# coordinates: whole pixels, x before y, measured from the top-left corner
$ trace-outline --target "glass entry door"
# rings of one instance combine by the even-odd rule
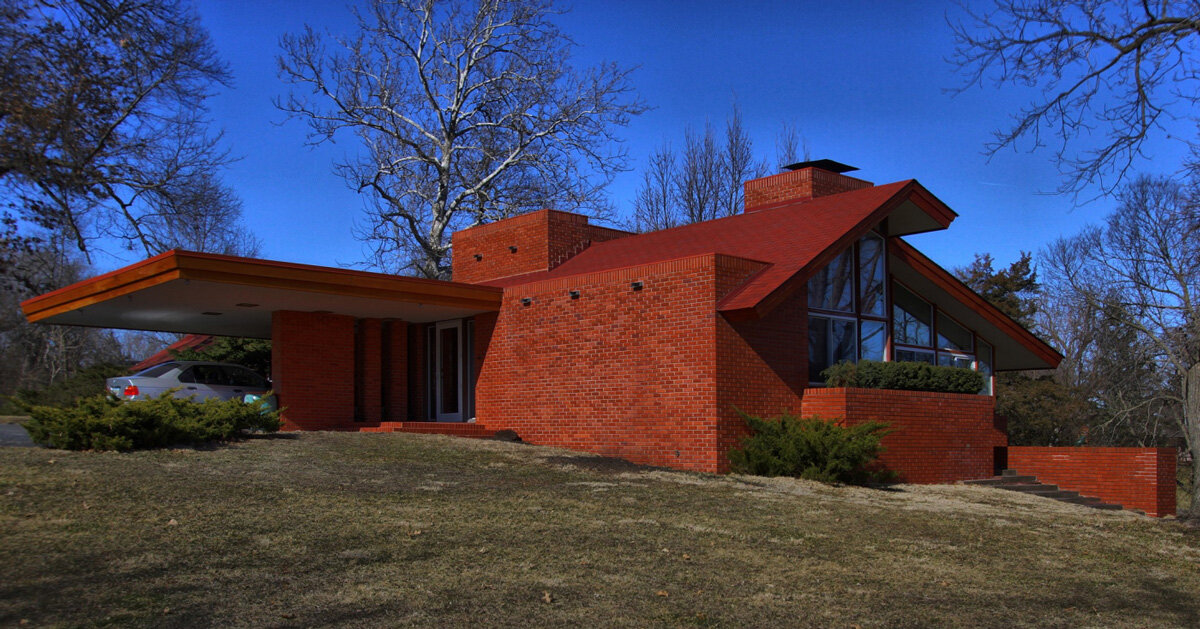
[[[463,422],[462,395],[463,386],[462,351],[462,321],[444,321],[436,323],[434,337],[434,347],[431,348],[434,359],[433,405],[436,421]]]

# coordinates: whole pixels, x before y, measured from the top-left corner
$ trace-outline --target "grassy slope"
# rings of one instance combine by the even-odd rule
[[[311,434],[255,440],[209,450],[162,450],[123,455],[6,448],[0,456],[0,626],[28,619],[33,625],[290,626],[350,625],[613,626],[927,626],[932,624],[986,626],[1190,626],[1200,614],[1200,537],[1196,530],[1127,513],[1106,513],[982,488],[905,486],[893,491],[828,487],[802,481],[720,477],[637,469],[559,450],[422,435]]]

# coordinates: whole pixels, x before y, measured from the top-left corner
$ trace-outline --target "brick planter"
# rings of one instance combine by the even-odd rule
[[[882,440],[886,450],[880,459],[884,466],[898,474],[902,482],[933,484],[988,477],[994,473],[996,448],[1006,445],[1007,439],[1004,429],[997,427],[994,412],[994,400],[991,396],[853,388],[812,388],[805,391],[802,402],[802,414],[836,420],[847,425],[855,425],[874,420],[888,423],[893,432]]]

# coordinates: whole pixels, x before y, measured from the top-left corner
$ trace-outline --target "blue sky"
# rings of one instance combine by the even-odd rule
[[[957,10],[950,2],[759,2],[578,0],[561,21],[562,29],[579,43],[573,63],[586,66],[605,59],[640,68],[633,75],[634,88],[652,109],[623,131],[635,171],[621,175],[609,191],[619,211],[628,213],[644,158],[665,140],[680,143],[685,125],[722,124],[736,98],[759,155],[774,161],[776,132],[786,120],[804,134],[814,158],[830,158],[860,167],[854,175],[880,184],[914,177],[961,215],[948,231],[912,237],[915,244],[947,269],[968,263],[975,252],[990,252],[1003,264],[1102,217],[1113,207],[1105,200],[1074,208],[1070,198],[1049,194],[1060,183],[1049,153],[1007,151],[988,160],[982,153],[985,141],[1033,92],[986,86],[955,97],[946,92],[961,80],[947,60],[954,44],[945,17]],[[312,149],[305,145],[306,127],[300,120],[287,121],[271,100],[289,90],[275,75],[280,35],[301,30],[306,23],[335,34],[349,32],[353,22],[343,3],[264,0],[198,0],[202,22],[233,71],[235,85],[210,101],[212,118],[223,129],[231,152],[240,158],[224,175],[244,200],[246,225],[262,238],[265,258],[322,265],[351,265],[364,259],[363,245],[353,238],[352,225],[362,217],[363,200],[330,171],[334,160],[358,149],[351,136]],[[1149,148],[1156,161],[1141,165],[1147,172],[1170,173],[1180,164],[1183,148],[1164,141]],[[111,260],[113,267],[133,260]]]

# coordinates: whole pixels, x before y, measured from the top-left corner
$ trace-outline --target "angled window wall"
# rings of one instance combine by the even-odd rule
[[[808,282],[809,382],[823,385],[822,371],[838,362],[877,361],[910,361],[977,370],[985,376],[984,394],[992,394],[993,347],[978,337],[975,333],[899,282],[888,279],[886,239],[873,230],[813,275]]]

